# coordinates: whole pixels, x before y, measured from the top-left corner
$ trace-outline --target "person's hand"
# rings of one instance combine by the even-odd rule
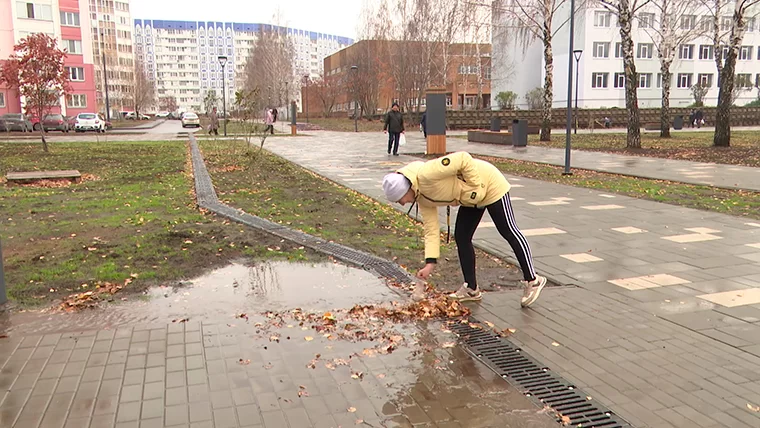
[[[427,263],[426,266],[419,270],[416,275],[417,277],[418,278],[427,280],[428,278],[432,273],[435,267],[435,263]]]

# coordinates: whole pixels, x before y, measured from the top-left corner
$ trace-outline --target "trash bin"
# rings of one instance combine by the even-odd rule
[[[527,146],[527,142],[528,124],[527,120],[515,119],[514,118],[512,126],[512,138],[513,146],[518,147],[523,147]]]
[[[501,118],[499,117],[492,117],[491,120],[490,127],[490,131],[495,132],[500,132],[501,128]]]
[[[683,129],[684,121],[683,115],[677,115],[674,117],[673,124],[673,129],[676,130],[681,130]]]

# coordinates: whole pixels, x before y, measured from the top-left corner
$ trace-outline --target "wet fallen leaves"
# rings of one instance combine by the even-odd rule
[[[241,359],[243,358],[239,359],[238,364],[243,365],[248,365],[252,362],[251,361],[250,359]]]
[[[112,300],[112,296],[133,280],[129,278],[125,280],[124,285],[121,285],[108,282],[96,285],[94,290],[81,293],[72,294],[66,297],[59,306],[61,310],[68,312],[74,312],[89,308],[96,307],[102,301],[107,301]]]

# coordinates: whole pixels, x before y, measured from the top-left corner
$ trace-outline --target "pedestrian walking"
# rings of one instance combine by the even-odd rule
[[[269,108],[266,111],[265,121],[266,127],[264,133],[271,132],[271,135],[274,135],[274,118],[273,109]]]
[[[210,117],[209,134],[217,135],[218,136],[219,121],[217,113],[217,109],[215,106],[212,110]]]
[[[689,125],[692,129],[696,124],[696,111],[697,110],[693,109],[690,111],[689,120]]]
[[[398,156],[398,152],[400,137],[401,134],[405,132],[403,115],[400,111],[398,102],[394,102],[392,105],[391,111],[387,112],[384,122],[384,133],[388,133],[389,137],[387,154],[393,153],[393,155]]]
[[[522,271],[524,292],[521,301],[521,307],[528,307],[536,301],[546,283],[546,278],[536,275],[530,248],[526,238],[517,227],[509,196],[510,184],[499,170],[493,164],[473,158],[466,152],[458,152],[425,162],[416,161],[384,177],[382,186],[387,199],[402,205],[417,204],[422,215],[425,239],[425,266],[416,273],[418,278],[427,279],[434,270],[440,254],[440,232],[438,216],[438,206],[459,206],[454,232],[464,283],[457,291],[449,295],[450,298],[465,301],[481,300],[482,295],[476,281],[475,254],[472,239],[486,209],[497,230],[513,249]]]
[[[698,109],[695,115],[695,121],[698,128],[701,128],[702,125],[704,125],[704,115],[702,110],[700,109]]]
[[[427,136],[426,117],[426,112],[424,112],[421,118],[420,124],[423,135],[425,139]]]

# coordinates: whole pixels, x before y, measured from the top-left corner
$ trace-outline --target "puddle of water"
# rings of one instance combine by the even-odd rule
[[[401,300],[401,296],[386,285],[384,280],[366,271],[335,263],[260,262],[251,264],[237,263],[210,272],[198,278],[173,286],[158,286],[150,288],[142,298],[131,297],[129,301],[72,314],[35,312],[13,313],[0,313],[0,332],[21,334],[57,332],[97,328],[112,328],[125,325],[161,323],[186,318],[199,321],[214,322],[219,319],[227,319],[234,313],[257,313],[297,308],[307,311],[327,311],[361,304],[378,303]]]

